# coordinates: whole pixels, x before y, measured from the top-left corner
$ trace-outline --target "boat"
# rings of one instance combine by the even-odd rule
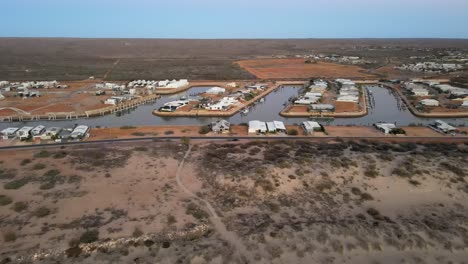
[[[247,108],[246,108],[241,111],[242,112],[240,113],[245,115],[249,113],[249,109]]]
[[[262,98],[260,99],[260,103],[262,103],[266,100],[263,98]]]

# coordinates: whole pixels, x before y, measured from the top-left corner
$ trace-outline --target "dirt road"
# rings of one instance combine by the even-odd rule
[[[185,161],[189,156],[193,145],[190,145],[179,165],[176,172],[176,180],[179,187],[187,194],[194,198],[198,202],[204,205],[209,212],[210,216],[210,222],[212,223],[215,230],[220,236],[232,246],[236,249],[235,253],[239,254],[239,258],[243,260],[244,263],[254,263],[254,259],[253,257],[239,237],[233,232],[229,232],[214,208],[210,202],[198,196],[187,188],[183,183],[181,174]]]

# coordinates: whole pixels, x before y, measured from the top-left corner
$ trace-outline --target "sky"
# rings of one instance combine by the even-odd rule
[[[220,38],[468,38],[468,0],[345,0],[164,0],[0,0],[0,37],[69,37],[92,38],[197,38],[205,39]]]

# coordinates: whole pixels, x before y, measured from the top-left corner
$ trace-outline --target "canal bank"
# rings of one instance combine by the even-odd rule
[[[55,121],[43,120],[16,122],[4,122],[0,123],[0,128],[15,127],[21,127],[27,125],[35,126],[41,124],[47,126],[69,127],[75,124],[81,124],[93,127],[149,126],[174,125],[205,125],[210,123],[219,119],[214,117],[162,117],[154,116],[152,112],[168,102],[176,100],[183,96],[188,96],[204,92],[211,87],[195,87],[183,92],[172,95],[162,95],[157,101],[147,104],[141,105],[137,108],[121,111],[111,115],[102,116],[83,119]],[[396,122],[398,126],[406,126],[411,124],[426,125],[433,122],[435,118],[423,118],[414,116],[408,109],[398,107],[398,99],[395,94],[386,88],[375,86],[368,86],[374,97],[374,107],[368,110],[368,114],[364,117],[350,118],[335,118],[331,121],[327,122],[326,125],[346,125],[369,126],[377,122]],[[233,124],[247,123],[251,120],[255,120],[270,121],[275,120],[282,121],[288,125],[298,124],[309,119],[307,118],[299,118],[283,117],[279,115],[290,97],[296,97],[303,86],[295,85],[297,86],[283,86],[273,91],[265,97],[265,101],[251,106],[249,113],[245,114],[238,113],[226,119]],[[445,121],[456,126],[468,126],[468,118],[444,118]]]

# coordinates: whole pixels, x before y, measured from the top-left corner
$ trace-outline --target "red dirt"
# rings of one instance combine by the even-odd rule
[[[333,63],[319,62],[312,64],[308,64],[304,63],[304,59],[259,59],[255,60],[248,60],[238,61],[237,63],[251,73],[262,79],[287,78],[310,78],[314,77],[329,78],[375,78],[375,76],[364,73],[364,69],[357,66],[342,65]]]
[[[335,108],[335,112],[339,113],[352,112],[357,112],[359,111],[359,107],[358,104],[351,102],[336,102],[335,104],[336,110]]]

